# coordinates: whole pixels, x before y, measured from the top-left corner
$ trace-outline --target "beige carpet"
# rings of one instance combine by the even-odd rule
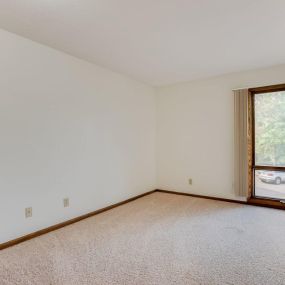
[[[228,284],[265,285],[285,284],[285,211],[262,208],[161,193],[155,193],[145,197],[83,221],[0,252],[0,285],[35,284],[39,285],[132,284],[204,284],[215,285]]]

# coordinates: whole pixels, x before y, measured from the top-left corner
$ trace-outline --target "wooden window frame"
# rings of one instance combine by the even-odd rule
[[[249,197],[248,202],[252,203],[256,203],[262,205],[267,205],[272,206],[278,208],[285,208],[285,204],[279,201],[281,200],[279,199],[254,196],[254,192],[255,188],[254,181],[254,171],[257,170],[281,171],[285,171],[285,167],[277,167],[269,166],[255,165],[255,119],[254,98],[256,94],[277,92],[280,91],[285,91],[285,84],[281,84],[277,85],[274,85],[249,89],[248,104],[248,171],[249,175],[248,179],[248,183]]]

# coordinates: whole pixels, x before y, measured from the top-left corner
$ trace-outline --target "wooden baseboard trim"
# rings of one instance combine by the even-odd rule
[[[285,210],[285,204],[280,202],[280,201],[271,200],[267,199],[257,198],[251,198],[248,200],[248,204],[251,205],[264,207]]]
[[[172,194],[187,196],[198,198],[213,200],[226,202],[242,204],[249,204],[245,201],[235,200],[231,199],[221,198],[209,196],[193,194],[189,193],[175,191],[165,190],[157,189],[156,192],[158,192]]]
[[[83,215],[69,220],[49,227],[32,233],[18,238],[4,243],[0,244],[0,250],[2,250],[15,245],[42,235],[50,232],[64,227],[80,221],[84,219],[88,218],[101,213],[112,209],[130,202],[150,194],[154,193],[156,190],[152,190],[152,191],[147,192],[128,199],[123,201],[106,207],[89,213]]]
[[[156,189],[156,193],[157,192],[180,195],[188,196],[198,198],[208,199],[213,200],[240,204],[247,205],[262,207],[278,209],[285,210],[285,204],[283,204],[277,201],[272,201],[263,199],[251,198],[246,201],[235,200],[231,199],[221,198],[209,196],[200,195],[182,192],[172,191],[166,190]]]

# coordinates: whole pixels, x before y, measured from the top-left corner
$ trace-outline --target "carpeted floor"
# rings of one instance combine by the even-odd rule
[[[285,211],[208,200],[161,193],[154,193],[122,206],[72,225],[0,252],[0,285],[35,284],[39,285],[130,284],[187,284],[220,285],[224,284],[243,285],[268,285],[285,284]]]

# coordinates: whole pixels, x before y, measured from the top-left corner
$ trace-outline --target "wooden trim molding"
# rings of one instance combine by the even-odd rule
[[[254,143],[253,132],[253,128],[254,124],[253,119],[254,119],[253,114],[254,110],[253,109],[254,105],[253,102],[253,98],[250,91],[249,93],[248,91],[248,110],[247,114],[248,120],[247,119],[248,124],[247,129],[247,147],[248,175],[248,193],[247,197],[250,198],[252,195],[252,191],[254,186],[253,175],[252,167],[254,162],[253,159],[253,147]]]
[[[285,209],[285,204],[277,201],[270,201],[270,203],[266,200],[262,199],[252,198],[247,201],[243,201],[230,199],[221,198],[194,194],[182,192],[172,191],[166,190],[156,189],[131,198],[115,204],[109,206],[86,214],[75,218],[52,226],[35,232],[4,243],[0,244],[0,250],[2,250],[34,238],[38,237],[42,235],[64,227],[72,224],[101,213],[133,201],[140,198],[151,194],[155,192],[187,196],[204,199],[208,199],[218,201],[248,205],[271,208],[280,209]]]
[[[223,198],[209,196],[193,194],[191,193],[181,192],[166,190],[157,189],[156,192],[166,193],[169,194],[173,194],[187,196],[198,198],[214,200],[219,201],[234,203],[243,204],[247,204],[247,202],[245,201],[236,200]]]
[[[110,210],[114,208],[130,202],[145,196],[151,194],[157,190],[153,190],[148,192],[147,192],[128,199],[123,201],[106,207],[86,214],[69,220],[49,227],[32,233],[18,238],[4,243],[0,244],[0,250],[10,247],[23,242],[34,238],[50,232],[64,227],[80,221],[84,219],[88,218],[106,211]]]
[[[268,200],[255,198],[250,198],[246,201],[237,200],[231,199],[221,198],[209,196],[200,195],[182,192],[180,192],[164,190],[157,189],[156,191],[158,192],[172,194],[188,196],[197,198],[208,199],[218,201],[234,203],[246,205],[247,205],[270,208],[279,209],[285,210],[285,204],[282,203],[278,201],[274,201],[272,200],[268,202]]]
[[[254,88],[250,88],[249,91],[251,93],[257,94],[260,93],[267,93],[280,91],[284,91],[285,89],[285,84],[280,84],[276,85],[273,85],[261,87]]]
[[[285,167],[271,166],[265,166],[259,165],[255,165],[255,170],[261,170],[276,171],[285,171]]]
[[[280,202],[281,201],[275,200],[271,200],[262,198],[254,197],[256,198],[251,198],[248,200],[248,204],[258,206],[273,208],[278,209],[285,210],[285,204]]]

